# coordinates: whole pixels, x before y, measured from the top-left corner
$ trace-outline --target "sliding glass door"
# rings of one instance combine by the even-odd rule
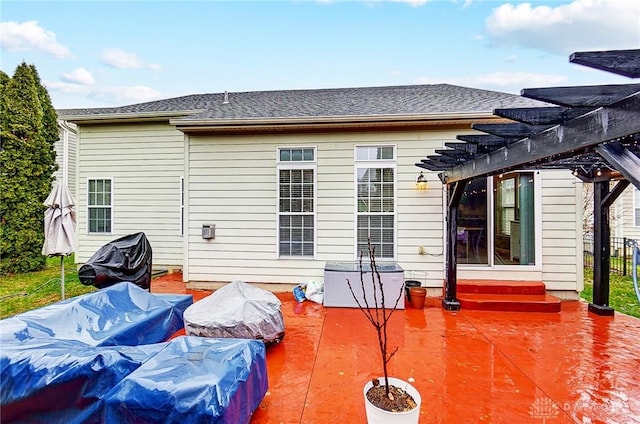
[[[457,257],[459,264],[495,265],[535,265],[535,181],[534,174],[530,172],[514,172],[507,174],[502,174],[489,178],[481,178],[470,182],[467,186],[461,200],[458,217],[457,240],[458,244]]]

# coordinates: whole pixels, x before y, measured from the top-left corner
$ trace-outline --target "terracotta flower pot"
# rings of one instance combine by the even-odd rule
[[[420,309],[424,308],[426,295],[426,288],[420,287],[411,287],[410,290],[410,300],[413,307]]]
[[[422,283],[420,281],[414,280],[406,280],[405,283],[406,299],[410,304],[411,298],[410,293],[410,289],[414,287],[420,287]]]

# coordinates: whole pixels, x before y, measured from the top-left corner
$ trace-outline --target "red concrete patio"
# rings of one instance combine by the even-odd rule
[[[397,310],[391,321],[390,346],[400,348],[390,364],[390,375],[405,379],[412,375],[422,398],[420,423],[640,423],[640,320],[617,312],[614,317],[602,317],[589,313],[585,302],[562,302],[562,311],[557,313],[470,311],[448,312],[439,307]],[[251,423],[366,423],[362,390],[367,380],[382,373],[374,331],[358,309],[329,308],[307,301],[298,304],[290,293],[279,293],[285,322],[285,338],[280,344],[267,347],[269,391],[253,416]],[[171,274],[152,281],[152,292],[191,293],[196,301],[210,293],[202,291],[187,291],[179,274]]]

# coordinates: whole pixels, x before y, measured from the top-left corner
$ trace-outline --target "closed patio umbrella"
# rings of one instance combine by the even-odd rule
[[[60,256],[61,262],[61,291],[62,299],[65,299],[64,257],[69,255],[75,251],[76,214],[74,210],[75,202],[71,193],[66,185],[62,182],[58,182],[47,198],[44,203],[47,207],[44,218],[45,239],[42,251],[42,254],[46,256]]]

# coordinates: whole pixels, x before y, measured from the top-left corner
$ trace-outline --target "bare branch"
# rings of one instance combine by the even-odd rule
[[[385,306],[385,295],[381,277],[376,263],[375,252],[375,247],[372,247],[369,239],[368,242],[368,253],[371,270],[371,284],[373,299],[373,305],[369,305],[365,288],[365,277],[367,273],[365,270],[363,262],[363,252],[361,251],[359,256],[360,280],[363,298],[362,303],[355,293],[349,279],[346,280],[351,294],[359,308],[372,325],[376,330],[383,368],[385,391],[389,396],[388,370],[388,363],[398,350],[398,346],[390,353],[388,353],[388,342],[387,325],[393,313],[396,310],[404,291],[404,284],[400,289],[400,291],[393,307],[389,311]]]

